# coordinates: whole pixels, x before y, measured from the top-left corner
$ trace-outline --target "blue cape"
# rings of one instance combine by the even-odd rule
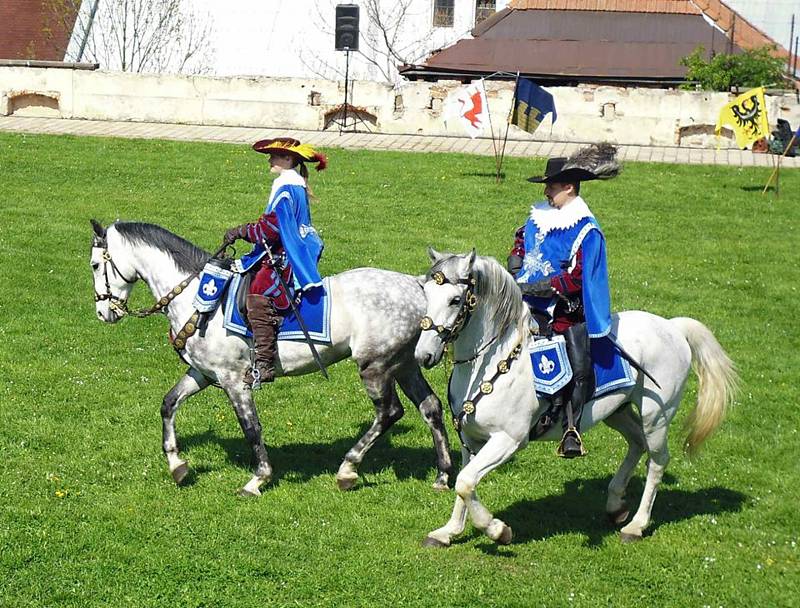
[[[281,241],[285,250],[287,258],[293,269],[295,288],[301,290],[307,290],[322,284],[322,278],[316,268],[324,246],[317,232],[312,226],[308,198],[304,180],[294,171],[284,171],[274,180],[270,197],[264,213],[276,212]],[[257,243],[251,252],[241,258],[236,270],[247,271],[266,254],[263,243]]]
[[[525,227],[525,246],[526,252],[522,268],[516,277],[518,282],[531,283],[557,275],[570,265],[580,247],[582,251],[583,272],[582,277],[582,296],[588,333],[592,339],[608,335],[611,329],[611,309],[606,257],[605,240],[599,225],[593,216],[586,216],[567,228],[552,228],[543,237],[537,223],[531,217]],[[530,302],[536,309],[551,315],[556,302],[555,298],[529,298]]]

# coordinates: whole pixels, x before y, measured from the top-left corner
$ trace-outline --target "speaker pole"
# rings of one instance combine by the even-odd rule
[[[349,90],[349,61],[350,51],[349,48],[346,52],[346,61],[345,84],[345,89],[343,111],[343,119],[340,125],[340,136],[344,130],[346,130],[347,126],[347,121]]]

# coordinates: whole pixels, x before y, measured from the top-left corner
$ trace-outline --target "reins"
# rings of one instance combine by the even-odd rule
[[[163,311],[167,308],[176,297],[183,293],[186,288],[202,271],[201,269],[189,275],[162,297],[151,307],[134,310],[128,309],[126,298],[120,298],[112,294],[108,277],[108,266],[110,265],[113,272],[129,285],[134,283],[141,277],[137,274],[133,280],[127,279],[118,268],[107,249],[107,242],[105,238],[99,239],[93,245],[102,249],[103,269],[106,290],[106,294],[100,294],[95,291],[95,302],[109,300],[109,306],[121,316],[130,316],[138,318],[144,318]],[[176,336],[173,342],[174,347],[179,350],[183,349],[187,340],[197,331],[200,314],[195,310]],[[210,259],[214,259],[223,253],[229,245],[225,244],[212,255]]]

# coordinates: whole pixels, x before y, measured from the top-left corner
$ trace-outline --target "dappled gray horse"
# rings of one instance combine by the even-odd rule
[[[513,277],[493,259],[470,254],[445,256],[430,249],[433,266],[424,287],[427,301],[425,328],[416,348],[417,358],[428,368],[440,361],[446,342],[452,342],[454,362],[448,396],[452,412],[461,428],[463,466],[455,481],[456,499],[451,518],[446,525],[427,534],[425,546],[449,546],[453,538],[463,532],[468,514],[476,528],[503,545],[512,539],[511,528],[491,514],[478,498],[476,488],[481,479],[529,443],[531,428],[548,407],[538,400],[534,386],[532,363],[528,348],[530,315]],[[650,377],[637,371],[635,385],[603,394],[585,405],[580,432],[602,421],[625,437],[629,449],[608,487],[606,513],[616,524],[624,525],[630,513],[625,498],[628,483],[643,453],[648,455],[646,482],[636,515],[620,529],[622,541],[640,540],[649,521],[656,493],[670,458],[667,441],[668,428],[680,405],[688,377],[693,365],[699,377],[698,402],[687,420],[689,453],[695,451],[721,422],[734,394],[737,377],[732,363],[709,329],[694,319],[682,317],[668,320],[643,311],[626,311],[612,316],[612,331],[618,343],[646,370]],[[562,432],[557,424],[539,440],[558,440]]]
[[[415,277],[373,268],[360,268],[330,277],[331,313],[331,344],[316,346],[323,361],[328,365],[352,356],[375,410],[375,419],[370,428],[347,453],[335,476],[340,489],[351,489],[358,477],[357,468],[370,448],[404,413],[395,386],[395,382],[420,411],[432,432],[438,473],[433,487],[446,489],[451,464],[440,401],[424,378],[413,354],[420,331],[419,322],[425,310],[425,296]],[[156,300],[169,301],[163,308],[174,334],[178,334],[193,314],[193,298],[199,285],[196,276],[182,288],[175,288],[203,268],[210,254],[157,225],[119,221],[105,228],[92,219],[94,232],[91,259],[98,319],[112,324],[127,313],[127,299],[139,278],[147,284]],[[213,313],[202,336],[197,332],[186,341],[182,356],[190,368],[164,398],[161,410],[163,422],[163,447],[173,479],[180,484],[189,469],[179,455],[175,427],[175,413],[184,400],[213,384],[223,389],[228,397],[256,460],[255,474],[241,491],[248,495],[260,495],[260,487],[271,479],[272,470],[262,438],[262,431],[252,394],[241,380],[250,363],[250,340],[224,330],[222,306]],[[307,344],[301,342],[279,341],[277,375],[304,375],[318,370]]]

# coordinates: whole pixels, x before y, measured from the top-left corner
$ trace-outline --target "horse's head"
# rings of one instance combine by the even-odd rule
[[[469,316],[476,304],[475,290],[476,282],[473,269],[476,257],[476,251],[462,255],[442,254],[429,247],[428,252],[433,264],[423,286],[426,297],[426,316],[421,320],[422,333],[415,349],[415,355],[420,364],[427,368],[433,367],[441,360],[446,344],[455,340],[458,334],[467,322]]]
[[[138,276],[120,244],[120,239],[116,232],[107,230],[97,220],[91,220],[94,233],[92,243],[90,260],[93,276],[96,306],[96,313],[99,319],[108,323],[114,323],[127,313],[127,300]]]

